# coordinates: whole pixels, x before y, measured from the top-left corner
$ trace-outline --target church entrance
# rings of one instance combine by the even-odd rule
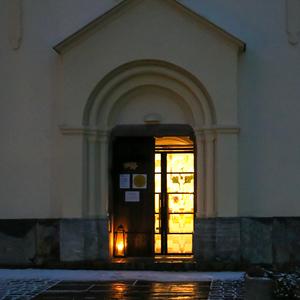
[[[150,257],[156,255],[192,254],[194,223],[194,146],[189,137],[123,137],[114,137],[113,146],[112,181],[112,203],[114,232],[121,226],[125,232],[125,255],[129,257]],[[118,247],[115,243],[114,248]]]

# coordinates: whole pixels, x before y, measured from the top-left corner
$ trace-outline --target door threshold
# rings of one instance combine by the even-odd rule
[[[181,259],[181,260],[184,259],[192,259],[195,257],[192,255],[187,255],[183,254],[185,255],[155,255],[155,257],[153,258],[157,259],[162,260],[160,259],[166,260]]]

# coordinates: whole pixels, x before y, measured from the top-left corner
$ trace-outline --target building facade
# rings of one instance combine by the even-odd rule
[[[2,124],[0,237],[4,246],[0,252],[0,265],[45,265],[51,262],[72,262],[99,261],[124,255],[130,257],[149,257],[175,255],[192,256],[199,260],[259,263],[300,262],[297,234],[300,228],[299,179],[300,143],[297,138],[300,87],[298,83],[300,59],[299,45],[300,23],[300,3],[296,0],[249,1],[224,3],[217,0],[147,0],[63,1],[9,0],[0,2],[1,24],[1,118]]]

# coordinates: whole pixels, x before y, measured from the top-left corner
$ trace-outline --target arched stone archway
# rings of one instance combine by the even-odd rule
[[[114,118],[117,110],[125,103],[129,102],[128,97],[132,94],[135,96],[144,95],[148,92],[155,93],[168,96],[184,110],[185,108],[193,116],[193,120],[187,120],[187,123],[192,123],[193,127],[211,126],[216,123],[216,117],[213,103],[208,93],[202,84],[193,75],[181,68],[172,64],[166,62],[155,60],[141,60],[125,64],[114,70],[104,77],[95,88],[91,94],[86,105],[83,118],[83,124],[89,127],[96,127],[104,130],[114,125]]]
[[[215,129],[216,120],[214,106],[207,92],[200,82],[184,70],[171,64],[159,61],[145,61],[136,61],[122,66],[111,72],[99,83],[91,94],[86,106],[83,118],[83,122],[85,126],[84,153],[84,181],[83,214],[87,217],[95,217],[106,218],[108,214],[109,185],[108,166],[108,145],[110,132],[115,126],[122,125],[176,125],[189,125],[193,130],[196,138],[197,160],[196,166],[197,178],[197,217],[217,215],[215,200],[215,138],[216,134]],[[148,117],[155,116],[154,120]]]

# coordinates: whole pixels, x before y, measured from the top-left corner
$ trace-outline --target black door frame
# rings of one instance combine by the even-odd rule
[[[113,222],[114,215],[113,206],[113,193],[112,174],[113,158],[112,145],[114,140],[118,137],[153,137],[184,136],[188,136],[194,143],[194,156],[196,160],[196,147],[194,131],[192,127],[188,125],[184,124],[155,124],[151,125],[145,124],[147,125],[118,125],[111,130],[110,140],[109,147],[109,168],[110,172],[109,189],[109,217],[112,226]],[[196,201],[194,201],[194,215],[197,209],[196,205]],[[196,183],[196,171],[194,174]],[[117,229],[112,227],[113,232]],[[196,198],[196,188],[194,192]],[[154,239],[154,233],[153,235],[153,241]],[[154,250],[153,253],[155,255]]]

